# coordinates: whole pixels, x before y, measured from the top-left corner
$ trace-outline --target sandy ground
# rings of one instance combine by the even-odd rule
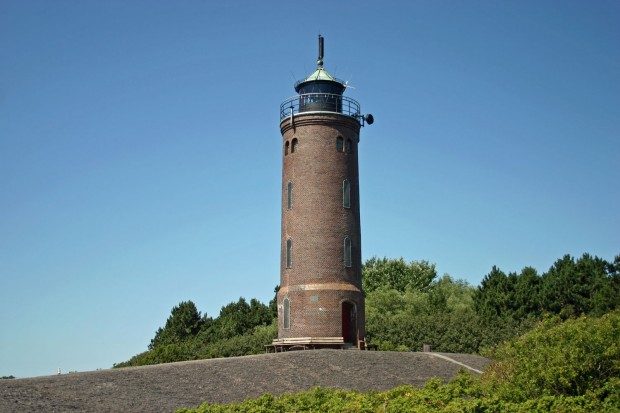
[[[361,390],[386,390],[402,384],[421,385],[431,377],[451,378],[462,368],[452,362],[423,353],[327,350],[314,350],[163,364],[150,366],[106,370],[22,379],[0,381],[0,412],[42,411],[51,412],[80,411],[94,411],[169,412],[181,407],[194,407],[205,401],[223,403],[253,398],[265,393],[278,394],[296,392],[318,386]],[[473,355],[440,353],[481,371],[489,362],[486,358]]]

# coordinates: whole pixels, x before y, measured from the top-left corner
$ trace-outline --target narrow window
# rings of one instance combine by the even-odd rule
[[[289,151],[289,141],[286,141],[285,146],[285,156],[288,155]]]
[[[353,152],[353,146],[352,141],[351,139],[347,139],[346,142],[346,153],[348,154],[352,154]]]
[[[291,209],[292,208],[293,194],[293,185],[291,181],[289,181],[287,185],[287,209]]]
[[[290,327],[290,302],[288,298],[283,299],[283,328],[285,329],[289,329]]]
[[[346,178],[343,182],[342,188],[343,194],[343,207],[346,208],[350,208],[351,204],[350,189],[350,184],[349,182]]]
[[[288,238],[286,244],[286,268],[292,268],[292,239]]]
[[[351,267],[352,265],[352,250],[351,241],[349,237],[345,237],[344,242],[344,263],[345,267]]]
[[[336,142],[336,147],[338,152],[343,152],[344,141],[342,137],[338,136]]]
[[[291,153],[295,153],[298,145],[298,141],[297,138],[295,138],[292,140],[291,147]]]

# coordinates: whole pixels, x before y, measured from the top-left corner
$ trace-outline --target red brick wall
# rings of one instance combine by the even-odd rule
[[[357,308],[357,321],[358,337],[364,338],[364,303],[361,288],[361,244],[359,202],[359,179],[357,151],[360,126],[356,119],[341,114],[300,114],[295,116],[293,126],[288,118],[281,122],[283,164],[282,189],[281,289],[278,294],[279,322],[279,337],[342,337],[341,303],[345,300],[353,302]],[[346,268],[344,264],[344,236],[349,236],[352,242],[352,267]],[[291,308],[291,329],[283,329],[283,299],[289,297]],[[337,136],[353,140],[353,153],[338,152],[336,146]],[[348,179],[351,186],[351,208],[343,208],[342,185],[344,179]],[[289,237],[293,240],[292,257],[292,268],[286,268],[286,241]],[[290,180],[293,184],[292,209],[287,208],[287,185]],[[298,141],[295,152],[284,155],[285,142],[291,144],[295,137]]]

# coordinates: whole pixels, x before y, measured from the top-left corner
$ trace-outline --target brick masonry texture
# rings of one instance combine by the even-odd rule
[[[279,338],[304,337],[342,337],[342,302],[348,301],[354,304],[356,309],[356,334],[359,339],[364,339],[364,301],[361,284],[361,244],[359,198],[358,148],[360,125],[356,119],[336,113],[302,113],[295,116],[292,125],[289,117],[281,121],[283,166],[282,187],[281,289],[278,294]],[[342,184],[345,179],[349,179],[351,190],[351,208],[343,208]],[[347,235],[352,241],[352,266],[347,268],[344,263],[344,239]],[[352,153],[338,152],[336,146],[337,136],[352,140]],[[283,299],[288,297],[290,304],[290,329],[283,329]],[[292,268],[286,268],[286,239],[292,239]],[[292,209],[287,208],[287,187],[289,180],[293,185]],[[290,149],[293,139],[298,139],[294,154]],[[285,155],[285,143],[289,141],[289,154]]]

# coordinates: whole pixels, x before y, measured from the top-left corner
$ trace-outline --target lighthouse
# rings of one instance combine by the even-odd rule
[[[278,312],[278,337],[273,343],[276,351],[297,348],[365,348],[365,330],[364,299],[361,276],[361,245],[358,152],[360,127],[373,123],[373,115],[362,115],[358,102],[344,95],[348,84],[330,75],[324,67],[324,39],[319,34],[319,50],[316,70],[307,77],[294,84],[296,95],[284,101],[280,107],[280,127],[282,138],[281,268],[280,273],[280,288],[277,294]]]

